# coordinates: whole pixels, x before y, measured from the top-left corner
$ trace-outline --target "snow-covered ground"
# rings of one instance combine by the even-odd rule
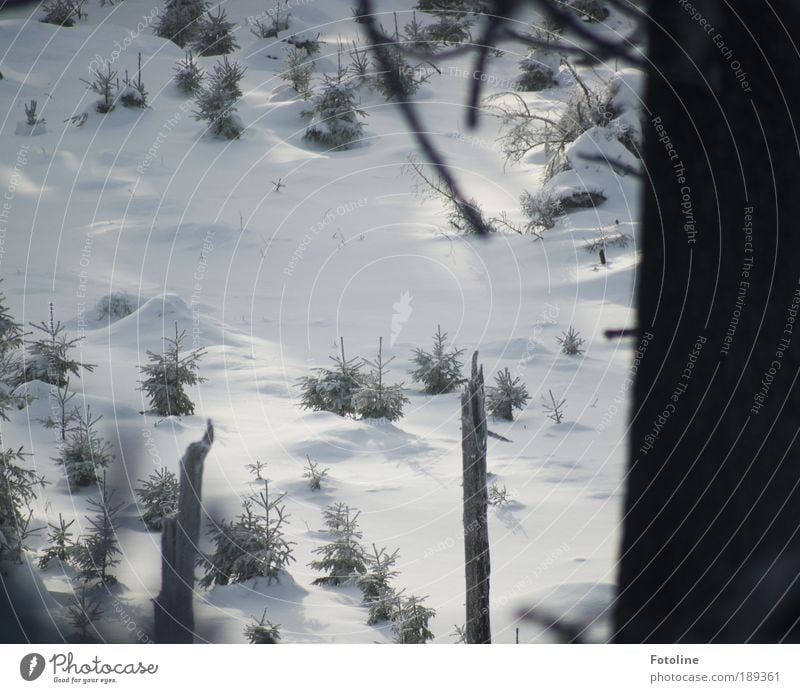
[[[416,147],[397,108],[366,87],[360,93],[367,116],[364,142],[349,151],[327,153],[303,140],[305,103],[293,96],[278,75],[285,67],[286,43],[252,36],[245,19],[266,9],[262,0],[227,2],[241,48],[229,56],[247,67],[239,113],[247,129],[238,141],[208,139],[171,78],[182,49],[154,35],[151,22],[163,3],[126,1],[105,8],[90,0],[88,19],[69,29],[40,23],[33,5],[0,11],[0,276],[13,313],[23,323],[46,320],[49,301],[72,335],[85,335],[80,357],[98,367],[72,384],[101,419],[100,430],[117,455],[109,474],[126,503],[118,532],[124,555],[116,573],[121,582],[99,625],[107,638],[134,640],[127,623],[146,629],[160,584],[160,535],[144,530],[131,489],[162,463],[176,472],[180,455],[212,418],[218,435],[206,463],[203,491],[208,514],[233,519],[244,497],[259,489],[246,464],[266,461],[271,491],[284,492],[296,561],[280,585],[259,580],[197,592],[196,613],[200,639],[244,643],[243,627],[266,609],[286,642],[390,642],[389,627],[367,626],[358,588],[313,586],[312,551],[323,542],[321,509],[338,500],[360,510],[364,544],[399,550],[397,587],[428,599],[436,642],[455,642],[454,627],[464,622],[459,394],[428,396],[408,376],[414,346],[428,348],[438,324],[467,355],[477,348],[488,380],[506,366],[525,381],[532,399],[513,423],[490,420],[490,428],[512,442],[489,439],[489,480],[509,490],[510,504],[490,508],[493,641],[533,641],[540,632],[518,618],[521,609],[536,605],[570,620],[592,619],[612,595],[618,539],[632,343],[605,340],[603,330],[633,325],[632,293],[637,263],[637,189],[633,176],[615,176],[602,164],[576,161],[571,178],[603,189],[608,200],[596,209],[572,212],[539,239],[500,231],[486,241],[449,230],[441,204],[418,196],[406,163]],[[467,191],[491,215],[522,221],[519,194],[540,189],[545,158],[540,152],[507,166],[497,141],[501,123],[485,112],[476,130],[467,130],[465,100],[473,69],[467,57],[441,63],[417,95],[429,132]],[[374,357],[381,336],[393,381],[404,382],[409,401],[404,418],[391,425],[299,409],[297,378],[326,363],[342,336],[349,356]],[[163,420],[140,414],[147,404],[136,384],[147,350],[158,351],[177,323],[206,354],[200,365],[206,381],[191,391],[197,415]],[[32,453],[30,463],[50,481],[34,505],[34,525],[44,526],[62,514],[85,531],[87,490],[70,493],[55,462],[56,439],[39,421],[50,413],[46,385],[40,398],[2,424],[3,443]],[[322,42],[315,80],[336,68],[338,43],[360,40],[348,0],[293,1],[291,31],[319,32]],[[140,51],[150,107],[97,114],[83,80],[102,60],[132,74]],[[52,567],[38,576],[49,591],[47,609],[61,627],[73,598],[69,572]],[[95,302],[115,290],[139,296],[139,310],[110,325],[96,319]],[[517,77],[521,48],[490,60],[485,94],[506,91]],[[583,247],[587,241],[620,230],[634,239],[626,248],[610,248],[607,266]],[[565,101],[573,86],[522,95],[533,109],[552,109]],[[561,355],[556,338],[572,325],[587,340],[583,356]],[[540,399],[550,391],[566,400],[566,419],[558,426],[545,416]],[[311,491],[302,476],[307,456],[330,469],[320,491]],[[36,98],[47,131],[27,135],[22,104]],[[401,25],[409,18],[412,0],[394,0]],[[32,563],[44,543],[43,532],[30,540]],[[33,584],[34,577],[17,567],[15,579]],[[89,117],[80,128],[68,120],[85,112]],[[199,59],[207,70],[217,59]],[[596,71],[610,77],[614,65]],[[624,28],[613,14],[608,25]]]

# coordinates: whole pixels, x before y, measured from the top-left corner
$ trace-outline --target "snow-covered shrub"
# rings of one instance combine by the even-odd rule
[[[384,418],[392,422],[399,420],[403,414],[403,407],[409,400],[403,394],[402,384],[388,385],[384,382],[388,367],[394,357],[384,362],[382,358],[382,338],[380,338],[378,355],[375,361],[364,361],[372,369],[364,376],[361,386],[355,396],[355,414],[361,418]]]
[[[307,456],[307,465],[304,469],[303,478],[308,479],[308,483],[311,490],[320,490],[322,481],[329,470],[328,468],[320,468],[318,463],[311,460],[309,456]]]
[[[293,47],[288,50],[286,59],[287,69],[280,75],[282,79],[288,82],[299,96],[305,100],[309,99],[312,93],[311,86],[311,81],[315,67],[315,63],[304,50]]]
[[[208,128],[214,135],[227,139],[238,139],[244,129],[244,125],[236,113],[236,105],[243,94],[239,84],[245,72],[245,68],[241,66],[238,62],[230,63],[226,56],[223,61],[215,64],[207,85],[199,89],[197,97],[197,109],[192,113],[195,120],[208,122]]]
[[[114,585],[118,579],[109,572],[121,561],[118,557],[121,553],[116,532],[117,515],[123,504],[114,502],[114,490],[109,490],[105,483],[101,483],[101,499],[87,499],[88,508],[96,514],[92,517],[87,517],[91,529],[87,535],[82,537],[74,551],[75,564],[79,571],[79,578],[85,583],[96,579],[98,585]]]
[[[233,34],[235,24],[227,20],[225,10],[218,6],[216,15],[209,12],[198,22],[196,34],[191,45],[198,55],[204,56],[227,55],[239,47]]]
[[[513,420],[513,409],[523,410],[530,398],[525,385],[518,377],[512,379],[509,369],[505,368],[495,375],[495,386],[487,389],[487,409],[492,416],[509,421]]]
[[[177,416],[192,415],[195,407],[185,390],[185,386],[193,386],[206,380],[198,375],[200,358],[207,353],[199,348],[184,354],[182,352],[185,330],[179,334],[176,322],[175,329],[175,339],[165,338],[166,346],[164,353],[157,354],[148,350],[147,353],[150,364],[140,367],[143,378],[140,382],[139,390],[145,392],[149,400],[150,409],[154,414],[164,417],[173,415]]]
[[[411,371],[412,380],[423,384],[425,392],[431,394],[442,394],[451,392],[466,381],[462,375],[462,364],[458,358],[464,353],[464,349],[446,349],[447,333],[442,333],[441,327],[437,325],[437,332],[433,337],[434,342],[432,353],[416,347],[412,361],[417,367]]]
[[[256,577],[268,577],[268,584],[277,579],[294,559],[292,546],[296,543],[286,539],[284,529],[288,516],[281,502],[285,494],[270,498],[266,489],[256,497],[243,500],[241,515],[234,521],[228,522],[223,520],[214,524],[209,533],[214,544],[214,553],[204,558],[205,572],[199,584],[204,587],[242,582]]]
[[[46,0],[42,4],[41,9],[44,14],[40,21],[46,23],[67,27],[72,27],[76,21],[86,17],[84,7],[87,0]]]
[[[560,60],[559,56],[552,52],[541,49],[537,49],[529,52],[527,56],[520,61],[521,74],[517,81],[517,89],[521,91],[540,91],[557,85],[557,77]]]
[[[543,188],[535,193],[524,192],[520,199],[522,211],[528,217],[530,229],[549,229],[554,227],[557,219],[566,213],[559,197],[547,188]]]
[[[135,297],[130,294],[122,292],[113,292],[100,298],[97,302],[95,307],[97,320],[102,320],[110,323],[125,317],[133,313],[137,306],[137,301]]]
[[[198,64],[189,50],[182,60],[177,63],[174,69],[175,74],[173,78],[179,89],[188,95],[192,95],[198,92],[202,84],[204,75],[204,71]]]
[[[59,449],[59,455],[55,460],[57,464],[63,467],[68,484],[73,489],[90,485],[99,482],[102,477],[103,471],[113,460],[109,444],[95,431],[95,426],[102,417],[92,418],[90,408],[85,414],[78,417],[77,423],[70,431],[65,442]]]
[[[306,32],[301,32],[288,37],[286,41],[289,45],[305,51],[307,57],[311,57],[320,52],[321,45],[319,39],[320,33],[314,34]]]
[[[155,32],[158,36],[172,41],[183,48],[192,41],[197,34],[199,24],[206,12],[207,6],[205,0],[166,0],[164,10],[160,15],[159,21],[155,28]]]
[[[343,416],[355,414],[355,396],[363,383],[363,376],[361,372],[363,361],[359,358],[347,360],[345,356],[343,338],[340,342],[341,356],[330,357],[334,364],[334,368],[314,368],[315,375],[301,377],[299,385],[301,389],[300,406],[305,409],[310,409],[314,411],[327,411]]]
[[[573,327],[569,327],[568,331],[562,333],[562,337],[555,337],[561,348],[562,353],[569,355],[579,355],[585,351],[580,347],[586,342]]]
[[[566,160],[566,148],[583,133],[594,127],[607,126],[616,115],[613,88],[609,80],[599,84],[591,83],[579,74],[568,60],[562,57],[561,61],[575,82],[575,87],[568,101],[556,116],[543,116],[531,111],[523,99],[517,95],[507,93],[489,96],[484,103],[497,113],[504,126],[504,133],[500,140],[503,151],[508,161],[519,162],[530,152],[539,147],[543,148],[549,160],[545,169],[545,180],[549,180],[554,175],[569,166]]]
[[[49,321],[38,324],[29,324],[44,335],[40,338],[27,341],[27,354],[23,357],[21,380],[25,382],[37,380],[60,387],[68,383],[69,373],[79,378],[81,369],[92,372],[96,366],[72,359],[69,352],[81,342],[83,338],[68,339],[60,321],[54,321],[53,307],[51,303]]]
[[[57,559],[64,564],[68,564],[73,561],[76,545],[72,538],[73,534],[70,530],[75,521],[75,518],[66,523],[61,513],[59,513],[59,523],[56,525],[48,522],[49,530],[47,540],[47,546],[44,552],[38,561],[38,567],[43,570],[47,568],[50,563],[53,559]]]
[[[146,480],[139,479],[141,485],[135,489],[136,496],[144,508],[141,517],[147,529],[158,531],[162,529],[164,518],[177,512],[179,492],[179,483],[176,475],[164,467],[152,473]]]
[[[325,76],[322,91],[312,99],[311,120],[304,134],[304,138],[331,149],[347,149],[360,140],[364,126],[363,120],[366,116],[366,112],[358,108],[356,83],[345,81],[343,71],[335,77]]]
[[[435,638],[429,628],[429,621],[435,616],[436,610],[426,607],[422,603],[427,597],[420,598],[413,595],[406,597],[397,594],[394,602],[391,620],[396,644],[423,644]]]
[[[559,399],[561,400],[556,399],[551,390],[548,390],[549,398],[548,400],[542,394],[542,407],[548,418],[549,418],[559,425],[563,420],[564,414],[564,409],[566,402],[565,398]]]
[[[270,22],[265,22],[258,18],[251,19],[249,23],[251,28],[251,32],[258,38],[277,38],[279,33],[289,29],[291,16],[289,9],[289,0],[281,0],[274,3],[272,8],[266,11]]]
[[[331,542],[314,549],[313,553],[321,555],[322,559],[313,561],[308,565],[315,570],[328,573],[314,580],[312,584],[333,585],[347,584],[367,572],[365,551],[359,542],[363,535],[358,529],[358,519],[360,512],[352,509],[344,503],[338,503],[327,508],[322,512]]]
[[[116,71],[112,70],[110,63],[106,63],[105,72],[102,68],[98,67],[93,70],[91,81],[82,79],[89,89],[102,98],[95,103],[95,109],[101,113],[107,113],[113,110],[115,106],[119,90],[119,82]]]
[[[36,487],[43,483],[43,479],[30,470],[19,465],[28,455],[21,447],[15,450],[11,448],[5,449],[0,436],[0,560],[19,561],[22,552],[26,523],[31,504],[37,498]]]
[[[275,625],[266,619],[267,610],[266,607],[260,620],[253,619],[256,623],[247,625],[244,630],[244,634],[250,644],[277,644],[281,637],[279,630],[279,624]]]
[[[356,579],[356,583],[363,595],[363,602],[369,606],[367,625],[373,625],[382,621],[391,620],[392,608],[396,594],[389,582],[400,573],[394,569],[398,556],[398,549],[390,554],[383,548],[379,550],[373,545],[373,553],[366,556],[367,572]]]
[[[586,22],[593,23],[601,22],[606,20],[610,14],[608,9],[604,3],[599,0],[570,0],[569,5],[570,9],[582,20]]]

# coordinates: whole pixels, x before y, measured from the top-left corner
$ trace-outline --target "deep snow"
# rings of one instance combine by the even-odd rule
[[[266,608],[287,642],[390,642],[388,627],[369,627],[356,587],[313,587],[312,550],[323,541],[321,509],[338,500],[360,509],[364,543],[400,549],[398,585],[435,608],[434,642],[455,642],[454,625],[464,621],[459,394],[426,396],[407,373],[414,346],[428,347],[438,323],[458,348],[478,350],[488,380],[505,366],[523,378],[533,399],[514,423],[492,421],[489,428],[514,442],[489,441],[490,480],[508,489],[512,503],[490,509],[494,641],[533,641],[540,632],[517,615],[534,604],[570,619],[596,618],[612,595],[618,539],[631,343],[603,338],[603,330],[633,325],[631,302],[637,264],[636,185],[632,176],[617,177],[601,164],[577,161],[560,183],[601,186],[608,200],[595,210],[573,212],[542,238],[500,232],[487,240],[460,236],[447,226],[441,204],[417,195],[406,163],[416,146],[396,108],[365,88],[360,95],[368,115],[364,143],[348,151],[327,153],[303,141],[305,107],[277,76],[284,66],[285,44],[251,35],[244,19],[266,9],[259,0],[227,4],[241,48],[231,56],[247,67],[239,113],[247,128],[239,141],[225,142],[202,137],[203,126],[190,117],[191,105],[170,81],[182,49],[153,35],[148,17],[161,3],[124,2],[101,8],[92,0],[87,20],[70,29],[39,23],[29,6],[0,11],[0,183],[8,217],[0,225],[0,276],[14,314],[21,323],[42,321],[50,301],[72,334],[86,335],[80,357],[99,366],[73,385],[102,419],[101,432],[114,446],[117,460],[110,474],[127,502],[118,534],[124,554],[112,600],[99,626],[106,639],[134,639],[126,624],[148,628],[151,598],[160,590],[159,534],[146,532],[137,515],[131,487],[161,463],[175,471],[186,444],[199,438],[208,417],[218,430],[204,476],[204,499],[210,516],[232,518],[244,497],[259,488],[244,465],[264,460],[272,491],[284,491],[296,561],[280,585],[258,581],[197,592],[199,638],[243,643],[243,627]],[[416,95],[431,133],[465,187],[489,213],[520,220],[519,195],[538,188],[545,159],[540,152],[507,167],[497,145],[500,123],[487,112],[474,132],[466,129],[464,99],[473,67],[463,59],[445,62]],[[392,381],[404,381],[410,401],[403,419],[392,425],[300,410],[296,379],[332,355],[342,335],[349,355],[373,358],[381,335]],[[176,323],[207,353],[200,366],[206,382],[192,391],[197,415],[163,421],[138,413],[147,407],[137,387],[138,367]],[[0,426],[5,444],[32,452],[31,464],[50,481],[34,507],[35,524],[44,525],[62,513],[84,529],[88,490],[70,493],[52,459],[57,452],[53,433],[38,422],[49,413],[48,387],[33,383],[41,398]],[[347,0],[293,3],[291,31],[319,32],[324,42],[315,79],[335,69],[337,41],[359,39]],[[114,58],[113,69],[133,71],[140,51],[150,106],[143,110],[119,107],[105,116],[91,109],[95,96],[84,89],[93,62]],[[71,599],[70,570],[40,571],[51,615],[60,628]],[[139,296],[139,310],[110,325],[96,319],[94,303],[114,290]],[[486,94],[505,90],[518,74],[519,48],[491,60]],[[582,247],[602,230],[633,236],[628,248],[610,248],[606,267]],[[17,134],[24,103],[34,98],[47,122],[44,134]],[[572,325],[587,341],[585,355],[561,355],[555,338]],[[311,492],[301,476],[307,455],[330,469],[321,491]],[[566,399],[566,422],[555,426],[540,408],[548,389]],[[551,108],[567,99],[568,87],[523,96],[535,108]],[[600,134],[580,144],[603,151]],[[404,18],[414,2],[392,2]],[[33,563],[45,533],[31,540]],[[81,128],[64,120],[88,112]],[[633,91],[618,97],[635,106]]]

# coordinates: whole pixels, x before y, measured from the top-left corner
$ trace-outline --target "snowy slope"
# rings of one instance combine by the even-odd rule
[[[395,106],[365,88],[360,97],[368,116],[364,142],[350,151],[327,153],[303,141],[305,104],[292,96],[278,75],[285,67],[286,44],[253,36],[243,23],[265,8],[256,0],[228,3],[241,48],[231,56],[247,66],[239,114],[247,127],[240,141],[226,142],[205,137],[185,98],[170,81],[182,49],[153,35],[148,6],[128,0],[106,8],[92,2],[88,19],[69,29],[39,23],[29,7],[0,12],[0,187],[9,206],[0,241],[0,275],[14,315],[24,323],[45,320],[49,301],[73,334],[85,334],[81,357],[99,367],[76,383],[117,454],[112,476],[126,502],[119,534],[124,553],[115,600],[102,625],[107,638],[131,638],[119,613],[147,625],[151,598],[159,591],[159,537],[140,524],[131,489],[161,463],[175,471],[186,444],[199,438],[209,417],[219,433],[205,466],[204,497],[210,516],[233,518],[242,498],[259,488],[244,465],[265,460],[272,490],[285,492],[296,561],[280,585],[259,581],[198,592],[200,638],[243,643],[242,627],[266,608],[287,642],[388,642],[388,628],[366,626],[358,589],[313,586],[312,551],[323,542],[321,509],[338,500],[360,509],[364,544],[400,548],[398,587],[428,598],[436,642],[454,642],[454,625],[464,622],[459,395],[423,395],[407,374],[414,346],[428,346],[438,323],[458,348],[478,350],[487,378],[505,366],[525,380],[533,400],[514,423],[490,421],[490,428],[513,442],[489,439],[490,480],[507,488],[513,503],[490,509],[494,641],[532,641],[539,631],[517,618],[520,609],[539,604],[582,619],[588,601],[606,600],[615,574],[631,343],[604,340],[603,330],[632,325],[631,299],[636,267],[636,186],[632,176],[617,177],[601,164],[580,164],[569,174],[603,187],[608,200],[596,210],[574,211],[540,239],[501,232],[487,240],[459,236],[447,227],[441,204],[418,196],[406,163],[416,146]],[[507,167],[497,143],[500,122],[486,113],[475,131],[466,130],[463,102],[473,69],[466,59],[444,63],[417,94],[429,130],[466,188],[490,214],[520,220],[519,195],[539,188],[544,159],[540,153]],[[349,354],[373,358],[381,336],[394,380],[404,381],[410,401],[405,418],[392,425],[300,410],[296,379],[332,355],[341,335]],[[161,421],[138,413],[147,407],[136,381],[147,350],[158,350],[177,324],[208,352],[201,363],[205,382],[192,392],[197,416]],[[51,405],[43,397],[2,425],[3,442],[33,453],[32,464],[51,481],[34,507],[35,522],[42,526],[62,513],[85,528],[86,491],[70,493],[56,464],[53,432],[39,425]],[[146,110],[118,108],[105,116],[95,112],[84,83],[94,62],[111,59],[117,71],[134,70],[140,52],[150,105]],[[348,0],[294,4],[292,31],[318,32],[324,42],[316,76],[335,70],[337,42],[359,39]],[[114,290],[139,296],[140,309],[111,325],[95,320],[94,303]],[[492,58],[486,92],[503,91],[517,77],[519,53]],[[627,248],[610,248],[606,267],[582,246],[603,230],[633,237]],[[33,136],[15,134],[28,100],[37,99],[47,132]],[[57,601],[70,604],[70,575],[51,568],[40,576]],[[301,476],[307,455],[331,470],[321,491],[311,492]],[[583,356],[563,356],[555,339],[573,325],[587,341]],[[549,391],[566,399],[566,422],[556,426],[541,410],[541,397]],[[533,107],[550,108],[567,99],[568,87],[524,96]],[[81,128],[64,120],[89,112]],[[580,145],[597,149],[599,136]],[[391,3],[410,10],[413,1]],[[200,58],[207,70],[216,59]]]

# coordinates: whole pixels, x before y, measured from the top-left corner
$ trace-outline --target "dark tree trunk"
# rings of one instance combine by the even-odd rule
[[[800,324],[793,323],[800,300],[800,207],[798,137],[794,120],[800,113],[800,94],[796,77],[800,63],[794,41],[800,33],[800,4],[783,2],[777,17],[769,3],[742,1],[652,2],[648,24],[651,70],[645,98],[645,180],[642,257],[638,288],[639,346],[644,353],[635,382],[615,636],[616,642],[767,642],[800,640],[800,471],[798,443],[800,395],[796,382],[800,365]]]
[[[488,505],[488,495],[486,482],[487,468],[487,430],[483,370],[477,366],[478,353],[474,352],[472,362],[472,373],[461,398],[462,420],[463,501],[464,507],[463,521],[464,531],[466,591],[466,644],[489,644],[491,640],[490,619],[490,560],[487,517]]]
[[[192,643],[194,636],[193,596],[194,576],[201,519],[202,503],[202,479],[204,462],[213,441],[213,428],[209,420],[206,433],[202,440],[191,444],[181,461],[178,511],[175,517],[164,518],[162,532],[162,589],[155,602],[155,639],[157,643]]]

